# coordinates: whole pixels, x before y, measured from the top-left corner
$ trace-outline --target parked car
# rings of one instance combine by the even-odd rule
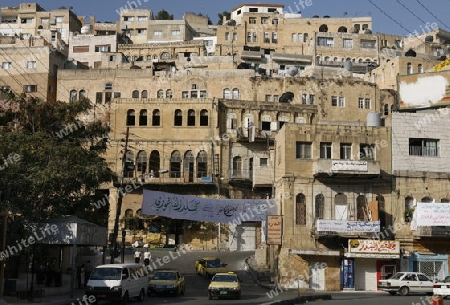
[[[388,292],[390,295],[394,295],[398,293],[403,296],[407,295],[411,293],[423,293],[428,295],[432,295],[433,291],[433,281],[424,274],[417,272],[399,272],[388,279],[378,281],[378,287],[380,290]]]
[[[445,297],[450,295],[450,276],[446,276],[444,280],[434,283],[433,288],[433,295],[439,295]]]
[[[151,275],[148,285],[148,295],[150,296],[153,294],[162,293],[166,293],[176,295],[185,295],[185,279],[178,269],[161,269],[156,272],[152,277]]]
[[[219,257],[205,257],[195,261],[195,264],[196,274],[204,276],[210,279],[217,273],[224,273],[232,271],[225,267],[228,264],[223,263]]]
[[[131,298],[136,298],[141,301],[144,300],[148,284],[148,275],[142,264],[109,264],[97,266],[90,275],[86,288],[86,294],[88,297],[92,295],[98,301],[106,300],[114,302],[118,302],[119,301],[126,305]]]
[[[208,287],[208,297],[211,301],[213,297],[222,298],[231,298],[240,299],[242,290],[241,285],[241,281],[238,276],[235,272],[229,272],[225,273],[216,273],[213,277]]]

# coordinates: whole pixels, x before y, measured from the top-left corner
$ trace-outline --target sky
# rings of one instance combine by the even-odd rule
[[[129,8],[134,2],[137,8],[151,9],[155,14],[163,9],[174,15],[174,19],[182,19],[183,12],[201,13],[210,17],[215,25],[218,20],[218,13],[231,10],[241,4],[263,3],[274,4],[284,4],[286,12],[296,12],[301,11],[303,17],[321,16],[328,15],[332,17],[351,17],[372,16],[373,33],[382,33],[406,36],[422,34],[433,28],[439,27],[450,32],[450,21],[447,17],[450,13],[450,0],[312,0],[287,0],[255,1],[229,0],[224,1],[210,0],[194,0],[188,1],[180,0],[78,0],[42,0],[37,2],[46,10],[56,9],[61,6],[70,7],[77,15],[86,16],[95,16],[96,20],[101,22],[108,21],[114,22],[118,20],[120,8]],[[1,0],[0,7],[9,6],[17,6],[22,2],[10,0]]]

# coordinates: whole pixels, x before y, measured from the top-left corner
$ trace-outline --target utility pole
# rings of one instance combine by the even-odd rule
[[[120,184],[118,190],[116,213],[113,232],[111,239],[111,264],[115,263],[114,262],[114,257],[116,252],[118,248],[117,246],[117,242],[119,227],[119,221],[121,213],[121,209],[123,197],[124,180],[126,165],[126,158],[128,146],[129,134],[129,127],[127,127],[126,133],[125,144],[123,153],[122,158],[122,169],[121,173]]]

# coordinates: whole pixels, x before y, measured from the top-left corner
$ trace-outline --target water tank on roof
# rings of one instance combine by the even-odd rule
[[[88,26],[83,26],[81,29],[81,34],[89,34],[91,33],[91,29],[90,25],[86,25]]]
[[[350,71],[352,71],[352,62],[350,60],[346,60],[343,65],[345,70]]]
[[[381,114],[378,112],[369,112],[367,116],[367,126],[372,127],[381,126]]]

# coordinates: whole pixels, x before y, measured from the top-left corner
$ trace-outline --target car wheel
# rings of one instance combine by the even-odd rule
[[[395,291],[389,291],[389,294],[393,296],[397,294],[396,293]]]
[[[401,287],[399,290],[399,294],[403,296],[407,296],[409,293],[409,288],[405,286]]]
[[[138,297],[138,301],[142,301],[140,302],[144,301],[145,297],[145,291],[146,290],[142,289],[141,290]]]
[[[128,292],[125,292],[125,293],[122,299],[122,305],[127,305],[129,300],[129,297]]]

